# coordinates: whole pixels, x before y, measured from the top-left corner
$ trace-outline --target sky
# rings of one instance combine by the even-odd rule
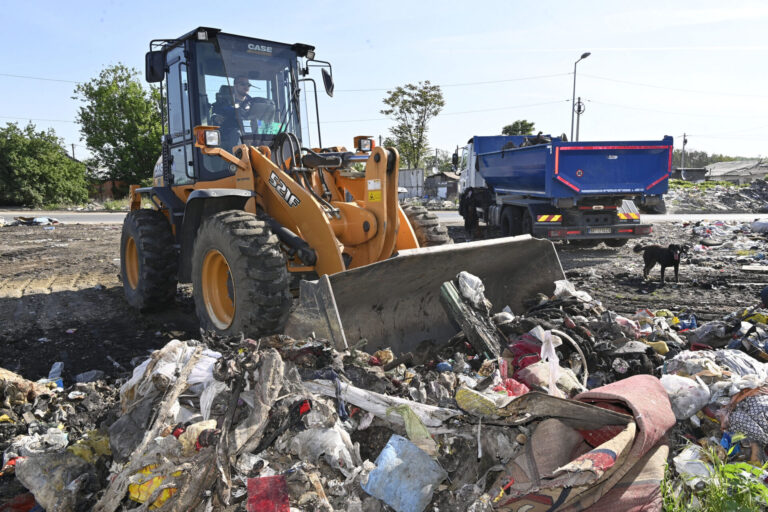
[[[387,136],[393,121],[380,113],[388,89],[425,80],[440,85],[445,99],[445,109],[429,124],[429,148],[451,151],[474,135],[499,135],[503,126],[522,118],[534,122],[537,132],[570,134],[574,63],[584,51],[592,54],[577,64],[576,93],[586,105],[580,120],[580,141],[658,140],[672,134],[679,150],[684,132],[689,140],[686,149],[748,157],[768,155],[768,2],[676,1],[615,2],[603,1],[489,1],[463,2],[439,1],[340,2],[295,0],[288,2],[160,2],[115,0],[56,2],[44,0],[8,3],[2,11],[5,44],[0,51],[0,124],[31,121],[40,129],[53,128],[78,159],[89,155],[75,119],[79,103],[73,96],[76,84],[94,79],[105,66],[122,63],[143,73],[144,58],[150,39],[175,38],[199,26],[215,27],[230,33],[289,43],[300,42],[315,45],[318,59],[331,61],[336,89],[333,99],[319,91],[323,144],[351,146],[354,135]]]

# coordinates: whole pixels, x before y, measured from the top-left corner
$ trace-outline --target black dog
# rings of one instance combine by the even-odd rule
[[[686,245],[670,244],[667,248],[657,245],[644,246],[639,244],[634,247],[634,252],[638,253],[642,252],[645,265],[643,271],[644,278],[647,279],[650,271],[657,263],[661,265],[661,283],[664,284],[664,276],[666,267],[674,267],[675,277],[675,281],[679,283],[679,270],[680,256],[688,253],[689,247]]]

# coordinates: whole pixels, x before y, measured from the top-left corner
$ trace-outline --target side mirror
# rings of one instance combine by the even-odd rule
[[[153,83],[156,82],[160,82],[164,79],[165,71],[165,60],[163,51],[151,51],[145,54],[145,75],[147,82]]]
[[[333,79],[329,72],[325,69],[322,69],[321,72],[325,90],[329,97],[333,97],[334,88],[334,84]]]
[[[452,156],[452,164],[454,167],[458,167],[459,161],[459,157],[457,153],[453,153]]]

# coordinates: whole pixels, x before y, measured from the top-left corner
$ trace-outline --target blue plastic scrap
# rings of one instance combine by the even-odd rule
[[[392,435],[387,444],[376,459],[376,468],[370,473],[368,481],[361,487],[369,494],[381,500],[398,512],[422,512],[429,504],[436,488],[447,476],[446,471],[426,453],[406,438],[398,435]]]

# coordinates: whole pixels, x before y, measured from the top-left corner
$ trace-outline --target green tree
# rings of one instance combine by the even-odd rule
[[[524,120],[517,120],[509,125],[504,126],[502,129],[502,135],[532,135],[534,131],[535,127],[535,123]]]
[[[81,125],[81,133],[98,166],[106,170],[106,178],[136,184],[150,177],[155,163],[161,152],[160,138],[162,133],[159,88],[148,90],[143,87],[137,71],[119,64],[104,68],[98,77],[77,86],[75,90],[76,98],[83,103],[77,114],[77,120]]]
[[[22,129],[15,123],[8,123],[4,128],[0,128],[0,204],[9,205],[41,206],[54,203],[74,204],[85,202],[88,197],[88,190],[85,165],[70,158],[62,146],[63,141],[57,137],[53,129],[36,132],[32,122]]]
[[[401,156],[408,168],[419,168],[422,161],[428,150],[428,123],[441,111],[445,104],[441,88],[426,81],[417,85],[409,84],[387,92],[388,96],[383,101],[387,107],[379,112],[393,118],[395,125],[390,130],[392,137]]]
[[[729,161],[742,160],[742,157],[734,157],[718,154],[711,154],[711,155],[704,151],[690,150],[686,150],[685,157],[685,168],[701,168],[713,163]],[[682,160],[681,150],[675,149],[673,152],[673,167],[680,167]]]
[[[452,159],[452,153],[448,151],[437,149],[436,152],[431,152],[423,159],[425,167],[430,173],[434,167],[439,172],[453,172]]]

